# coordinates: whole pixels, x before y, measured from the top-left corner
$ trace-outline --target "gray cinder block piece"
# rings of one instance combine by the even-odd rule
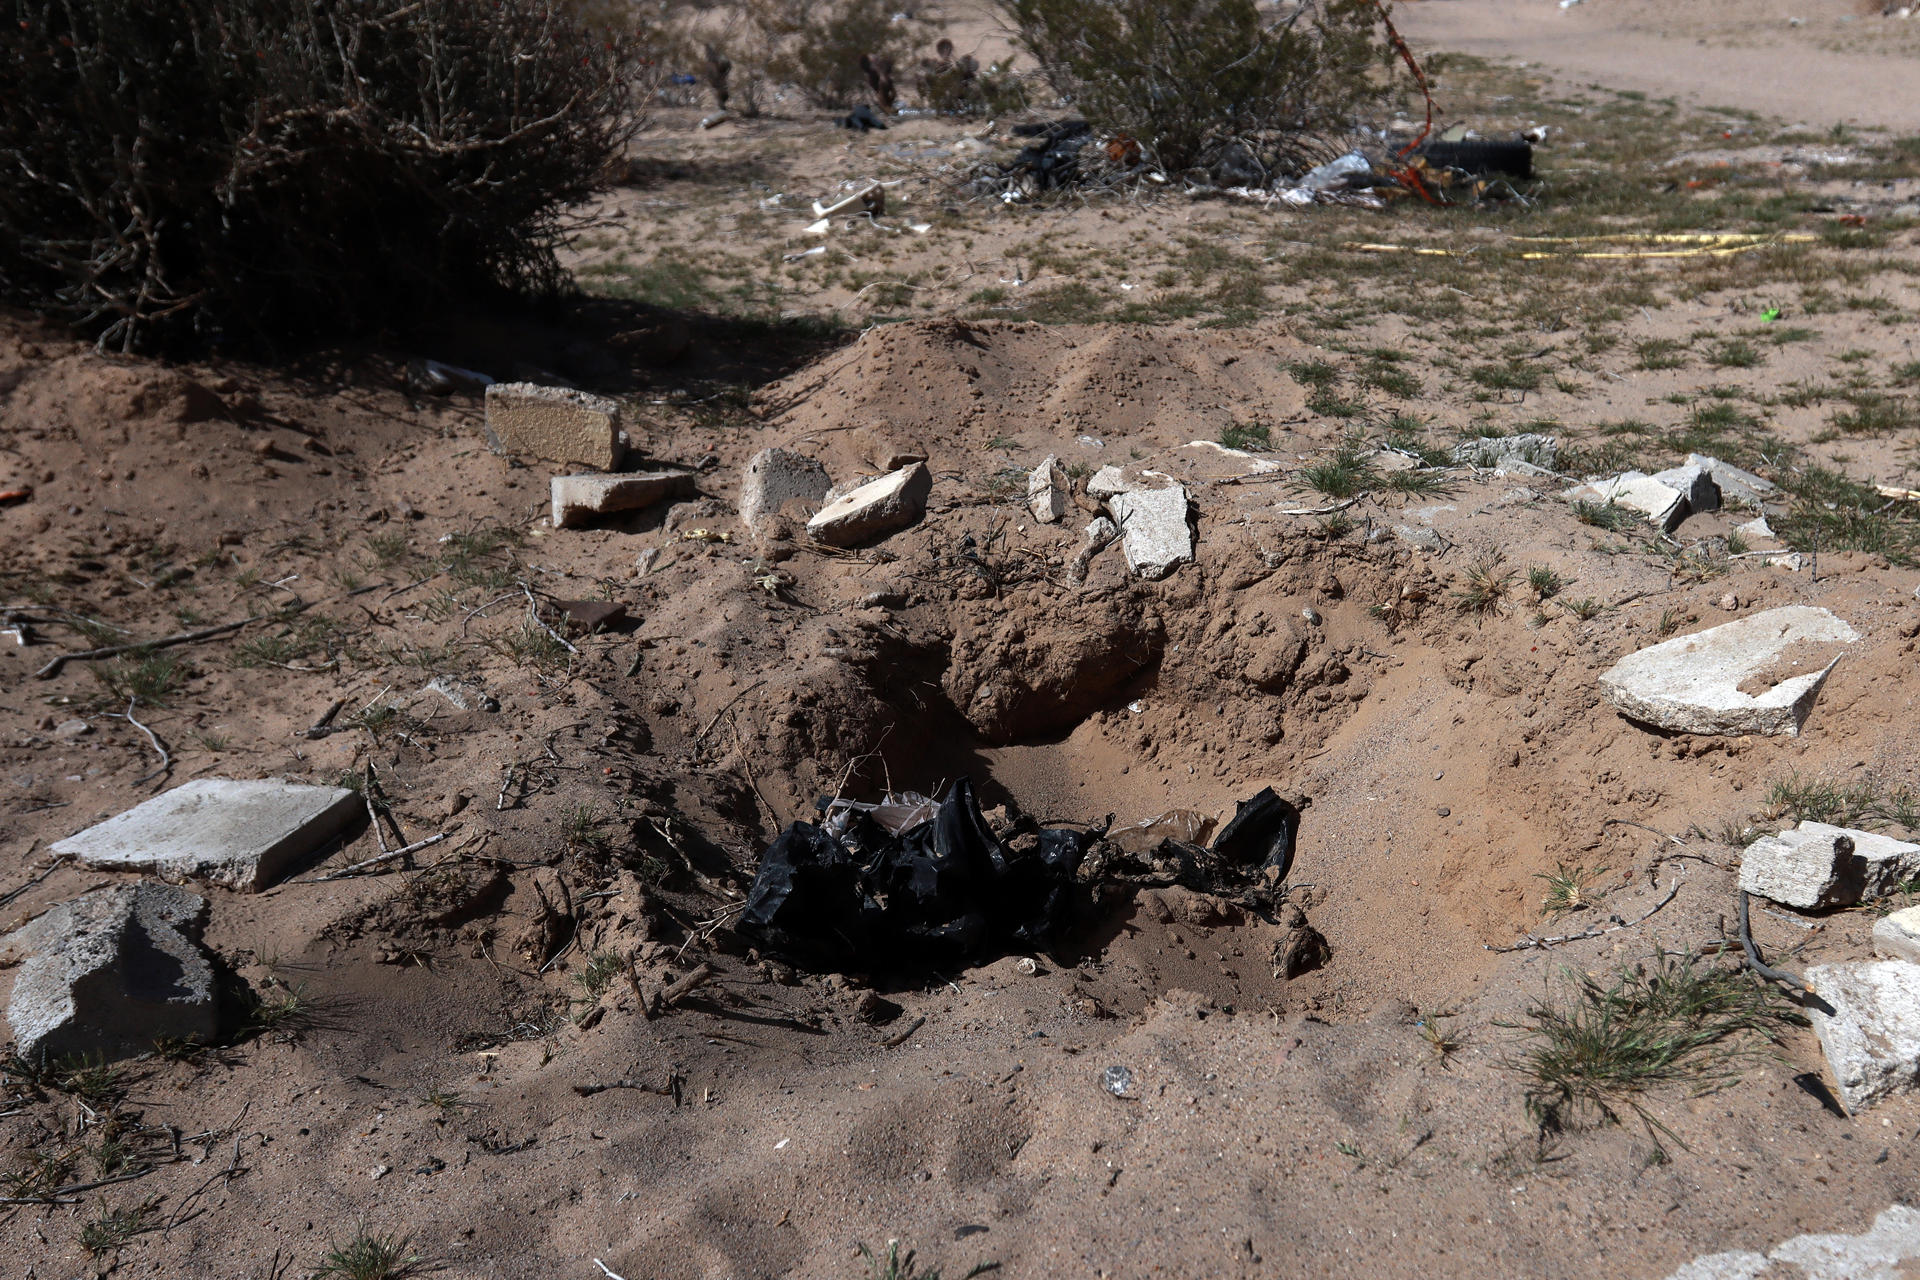
[[[1829,1014],[1810,1002],[1807,1009],[1836,1082],[1841,1100],[1850,1112],[1856,1112],[1890,1094],[1912,1089],[1920,1078],[1920,966],[1900,960],[1883,960],[1808,967],[1805,977],[1808,987],[1833,1009]]]
[[[35,1064],[71,1055],[118,1057],[147,1050],[161,1037],[210,1041],[218,1029],[212,968],[198,941],[207,903],[185,889],[149,882],[100,889],[55,907],[0,942],[0,950],[26,957],[15,979],[7,1014],[19,1056]]]
[[[751,458],[743,472],[739,503],[740,518],[749,529],[758,532],[762,519],[783,513],[789,503],[799,502],[808,508],[816,508],[826,500],[831,488],[831,479],[824,465],[812,457],[790,450],[773,447],[759,451]]]
[[[1885,895],[1920,872],[1920,846],[1869,832],[1807,821],[1795,828],[1756,840],[1742,853],[1740,888],[1782,904],[1805,910],[1846,906]]]
[[[553,476],[550,487],[552,524],[557,528],[575,528],[588,524],[597,517],[645,508],[668,499],[689,496],[694,492],[693,476],[686,472],[659,471],[655,472],[604,475],[594,474]]]
[[[193,880],[255,893],[271,885],[349,828],[365,811],[360,797],[352,790],[271,780],[248,781],[212,778],[186,783],[51,846],[93,868],[141,872],[169,881]]]
[[[1872,934],[1875,953],[1882,957],[1920,963],[1920,907],[1911,907],[1901,911],[1890,913],[1875,924]]]
[[[808,534],[816,541],[830,545],[848,547],[876,539],[914,524],[923,516],[932,481],[931,474],[923,463],[916,463],[860,486],[832,501],[807,522]]]
[[[1621,712],[1633,718],[1678,732],[1723,735],[1797,735],[1837,657],[1820,669],[1782,679],[1757,695],[1741,691],[1741,685],[1775,666],[1795,645],[1849,643],[1861,638],[1853,628],[1827,610],[1810,606],[1790,606],[1766,611],[1691,635],[1678,637],[1630,654],[1598,678],[1605,696]]]

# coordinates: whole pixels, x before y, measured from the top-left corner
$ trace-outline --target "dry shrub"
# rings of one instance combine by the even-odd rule
[[[842,110],[863,99],[890,113],[895,103],[880,101],[862,68],[863,54],[893,69],[895,81],[904,81],[907,62],[925,25],[915,20],[893,21],[894,9],[886,0],[748,0],[735,4],[716,4],[708,0],[633,0],[632,9],[647,41],[674,70],[698,73],[715,92],[716,103],[752,117],[772,106],[777,86],[796,91],[809,106]]]
[[[1135,137],[1169,171],[1211,170],[1224,160],[1237,169],[1286,169],[1316,156],[1314,133],[1343,131],[1361,105],[1380,95],[1389,53],[1374,0],[1308,0],[1266,13],[1252,0],[1114,0],[1092,5],[1079,0],[1000,0],[1020,39],[1050,80],[1100,131]]]
[[[598,189],[637,125],[629,106],[636,62],[630,42],[603,29],[593,33],[544,0],[0,0],[0,66],[7,79],[0,112],[0,295],[97,334],[103,345],[245,343],[402,325],[483,290],[551,287],[561,279],[554,250],[567,226],[567,210]]]

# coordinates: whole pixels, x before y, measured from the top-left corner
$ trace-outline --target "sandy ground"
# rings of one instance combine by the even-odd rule
[[[0,871],[6,928],[112,877],[48,864],[45,846],[170,784],[209,774],[377,782],[405,837],[450,836],[404,872],[212,898],[208,946],[269,1013],[231,1009],[232,1043],[147,1058],[94,1098],[14,1080],[0,1130],[9,1172],[72,1158],[58,1187],[146,1168],[139,1178],[0,1212],[0,1271],[10,1276],[305,1277],[357,1229],[402,1235],[446,1277],[857,1277],[892,1238],[950,1277],[990,1261],[1006,1276],[1667,1276],[1698,1255],[1869,1227],[1882,1209],[1920,1197],[1920,1100],[1899,1097],[1853,1119],[1831,1107],[1814,1038],[1795,1028],[1721,1092],[1647,1095],[1666,1137],[1633,1117],[1546,1135],[1526,1110],[1519,1055],[1529,1003],[1668,949],[1725,947],[1741,833],[1783,819],[1769,787],[1788,777],[1916,787],[1916,571],[1871,552],[1826,552],[1801,571],[1726,555],[1737,512],[1690,519],[1675,553],[1581,523],[1545,481],[1453,471],[1437,493],[1374,492],[1341,513],[1296,480],[1350,431],[1300,370],[1389,345],[1418,378],[1369,412],[1420,411],[1434,440],[1544,420],[1594,450],[1612,421],[1641,414],[1666,433],[1730,381],[1805,458],[1911,484],[1914,432],[1842,436],[1794,388],[1854,367],[1892,385],[1914,342],[1913,232],[1891,232],[1855,307],[1833,303],[1755,368],[1645,364],[1643,344],[1733,341],[1765,303],[1734,268],[1657,263],[1649,292],[1558,382],[1493,397],[1411,294],[1340,330],[1326,321],[1374,281],[1295,279],[1280,311],[1228,324],[955,319],[976,291],[1078,270],[1060,246],[1090,245],[1086,279],[1167,300],[1141,245],[1211,240],[1278,256],[1292,225],[1236,207],[1172,200],[1004,211],[955,206],[911,259],[869,226],[835,238],[835,276],[795,263],[783,309],[854,316],[873,279],[972,277],[905,322],[833,327],[601,301],[562,318],[472,317],[410,350],[346,348],[286,368],[108,358],[16,315],[0,318],[0,488],[34,491],[1,511],[6,609],[39,643],[0,647]],[[954,973],[809,972],[751,948],[726,926],[766,842],[825,793],[927,787],[965,773],[991,805],[1049,820],[1134,821],[1185,808],[1218,818],[1264,784],[1308,801],[1287,910],[1270,921],[1181,889],[1145,893],[1041,955],[993,955]],[[952,146],[978,125],[925,120],[861,142],[795,116],[695,133],[696,107],[661,114],[644,158],[686,171],[614,196],[616,228],[690,259],[703,238],[773,261],[808,242],[772,191],[830,189],[895,145]],[[1653,640],[1791,602],[1826,605],[1860,630],[1799,738],[1717,739],[1649,732],[1600,700],[1597,674]],[[409,394],[410,354],[619,394],[643,457],[694,471],[699,497],[575,532],[544,524],[548,469],[488,452],[476,398]],[[936,481],[925,520],[871,548],[835,554],[782,527],[756,543],[735,513],[742,465],[773,444],[816,455],[842,483],[921,453]],[[1025,513],[1025,471],[1049,453],[1074,468],[1150,465],[1189,487],[1197,558],[1162,583],[1132,579],[1115,549],[1069,580],[1090,502],[1053,527]],[[1758,942],[1791,967],[1867,955],[1873,910],[1755,916]],[[300,606],[152,668],[124,658],[35,676],[51,654]],[[1404,10],[1408,28],[1466,49],[1503,6],[1440,0]],[[1642,65],[1650,94],[1682,91],[1697,35],[1642,18],[1618,40],[1657,42],[1673,70]],[[561,600],[616,600],[628,620],[562,648],[527,613],[553,625]],[[1529,312],[1482,352],[1579,352],[1570,326]],[[1835,182],[1829,198],[1897,227],[1910,189]],[[1280,962],[1301,916],[1329,942],[1327,963],[1288,979]],[[1543,875],[1580,867],[1594,907],[1546,916]],[[1268,425],[1267,471],[1203,443],[1249,421]],[[97,1254],[80,1244],[89,1222],[144,1207],[146,1231]],[[1779,82],[1839,36],[1811,25],[1766,56]],[[485,687],[501,709],[459,711],[423,686],[444,675]],[[639,1002],[705,963],[715,976],[676,1007],[645,1017]],[[1494,556],[1515,577],[1484,615],[1460,601]],[[1578,933],[1614,917],[1638,923],[1548,949],[1503,950],[1532,934]],[[131,689],[173,758],[167,775],[125,713]],[[129,1164],[105,1148],[104,1107],[145,1154]],[[1540,5],[1542,30],[1606,13],[1596,0],[1567,13]],[[326,856],[334,867],[378,852],[369,830]],[[1675,173],[1713,173],[1718,130]],[[1524,585],[1535,565],[1560,577],[1559,604]],[[305,733],[336,700],[341,733]],[[1111,1065],[1132,1074],[1123,1098],[1101,1087]],[[1625,287],[1606,265],[1582,289]]]
[[[1564,10],[1553,0],[1417,0],[1399,7],[1395,19],[1409,38],[1425,45],[1536,65],[1577,83],[1593,82],[1706,107],[1726,107],[1821,128],[1843,123],[1908,131],[1920,130],[1920,78],[1915,75],[1915,57],[1920,54],[1920,21],[1879,18],[1880,5],[1838,0],[1712,0],[1667,5],[1637,0],[1588,0]]]

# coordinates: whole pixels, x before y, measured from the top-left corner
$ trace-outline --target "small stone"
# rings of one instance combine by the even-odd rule
[[[390,1167],[384,1164],[380,1164],[373,1167],[370,1173],[371,1180],[377,1181],[391,1172]]]
[[[1757,696],[1741,689],[1756,677],[1776,674],[1790,650],[1832,652],[1834,646],[1859,640],[1859,632],[1827,610],[1810,606],[1790,606],[1757,613],[1692,635],[1677,637],[1630,654],[1598,678],[1605,697],[1625,716],[1683,733],[1798,735],[1822,684],[1838,659],[1837,653],[1817,669],[1780,678]]]
[[[53,852],[67,855],[94,869],[143,872],[169,880],[195,879],[245,892],[259,892],[345,831],[364,811],[358,793],[342,788],[303,785],[274,779],[251,781],[209,778],[188,782],[53,845]]]
[[[1028,508],[1035,520],[1043,524],[1058,523],[1068,512],[1071,489],[1070,480],[1054,455],[1049,455],[1030,473],[1027,490]]]
[[[1189,506],[1185,488],[1176,484],[1164,489],[1142,489],[1114,496],[1107,504],[1123,534],[1123,550],[1130,569],[1138,576],[1153,581],[1164,577],[1180,564],[1192,561],[1194,552],[1192,534],[1188,524]]]
[[[490,385],[485,392],[486,428],[489,443],[495,452],[611,471],[618,467],[625,452],[625,439],[621,430],[619,405],[612,400],[575,390],[521,382]]]
[[[1393,535],[1424,551],[1438,553],[1445,549],[1446,541],[1436,530],[1424,527],[1401,524],[1393,526]]]
[[[1740,602],[1738,596],[1732,592],[1726,592],[1718,599],[1717,605],[1722,611],[1735,612],[1740,608]]]
[[[1102,1075],[1102,1087],[1113,1096],[1123,1098],[1131,1096],[1134,1086],[1133,1073],[1125,1065],[1113,1065],[1106,1068]]]
[[[1762,516],[1736,527],[1733,532],[1750,541],[1759,540],[1778,541],[1766,517]]]
[[[1436,810],[1437,817],[1446,818],[1451,816],[1451,809],[1447,806],[1439,806]]]
[[[1899,959],[1810,966],[1804,975],[1808,986],[1832,1012],[1826,1012],[1814,1001],[1806,1006],[1844,1106],[1854,1113],[1888,1095],[1913,1089],[1920,1076],[1920,966]]]
[[[831,502],[807,522],[808,534],[816,541],[835,546],[848,547],[880,538],[916,523],[924,513],[933,478],[924,464],[916,462],[891,474],[861,485]]]
[[[0,954],[26,958],[15,978],[7,1014],[19,1058],[35,1063],[73,1056],[118,1057],[149,1050],[157,1038],[210,1042],[219,1029],[212,968],[198,941],[206,909],[205,900],[186,890],[149,881],[97,890],[55,907],[0,942]]]
[[[555,528],[576,528],[589,524],[597,517],[646,508],[669,499],[689,496],[695,492],[691,473],[672,471],[656,471],[647,473],[556,475],[551,480],[551,519]]]
[[[60,723],[52,730],[54,737],[66,740],[74,739],[92,732],[92,727],[88,721],[81,719],[72,719]]]
[[[438,694],[457,709],[462,711],[479,710],[496,713],[500,707],[499,701],[475,683],[442,674],[423,687],[422,692]]]
[[[738,508],[743,524],[758,534],[769,516],[791,514],[796,520],[810,517],[827,498],[831,488],[831,479],[824,465],[812,457],[783,448],[766,448],[755,454],[743,471]]]
[[[1845,906],[1893,892],[1901,883],[1920,873],[1920,846],[1874,833],[1804,820],[1795,828],[1756,840],[1743,853],[1739,881],[1742,890],[1803,911]]]
[[[1880,957],[1920,963],[1920,907],[1911,907],[1888,915],[1876,922],[1872,932],[1874,949]]]

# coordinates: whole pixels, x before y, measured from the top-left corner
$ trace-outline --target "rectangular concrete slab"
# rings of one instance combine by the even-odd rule
[[[1920,966],[1897,959],[1808,967],[1805,976],[1808,987],[1832,1009],[1831,1014],[1810,1003],[1807,1010],[1824,1051],[1842,1102],[1853,1113],[1892,1093],[1911,1090],[1920,1079]]]
[[[97,869],[133,871],[176,882],[189,879],[255,893],[275,883],[352,826],[365,811],[360,797],[351,790],[272,780],[240,780],[209,778],[187,783],[55,844],[52,849]]]
[[[1678,637],[1630,654],[1598,678],[1606,699],[1629,717],[1677,732],[1722,735],[1797,735],[1838,655],[1813,670],[1786,675],[1758,694],[1743,692],[1741,686],[1756,677],[1770,676],[1799,653],[1820,652],[1861,638],[1852,627],[1825,609],[1809,606],[1790,606],[1766,611],[1691,635]]]
[[[1842,907],[1888,894],[1906,880],[1920,873],[1920,846],[1874,833],[1807,821],[1792,829],[1755,841],[1743,854],[1740,873],[1741,889],[1802,910]]]
[[[485,398],[487,436],[495,452],[611,471],[618,467],[626,451],[618,402],[576,390],[529,383],[507,383],[488,386]]]
[[[576,528],[590,524],[598,517],[641,509],[669,499],[689,496],[695,492],[693,476],[687,472],[657,471],[643,473],[555,475],[550,481],[551,519],[555,528]]]
[[[1568,503],[1583,501],[1605,505],[1615,505],[1638,512],[1663,530],[1672,531],[1688,514],[1686,496],[1679,490],[1639,471],[1628,471],[1618,476],[1581,485],[1560,495]]]

